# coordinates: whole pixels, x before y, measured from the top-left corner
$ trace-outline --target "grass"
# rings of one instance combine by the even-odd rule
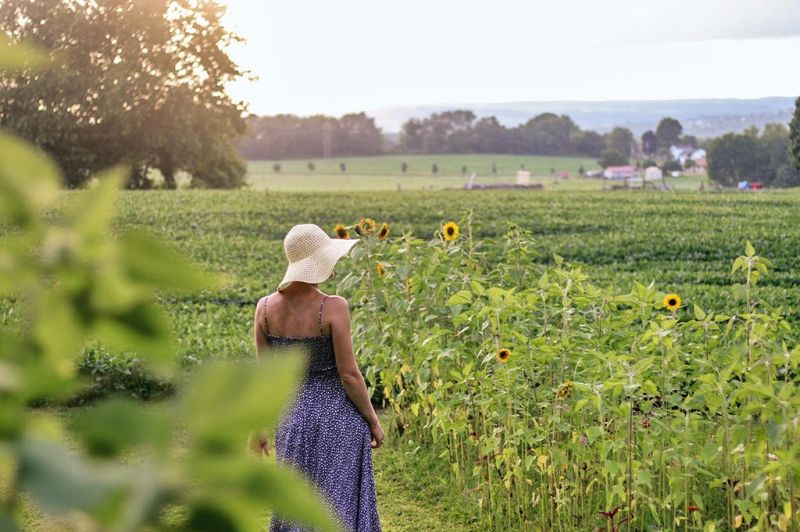
[[[388,412],[379,410],[379,417],[387,433],[387,437],[382,447],[372,451],[379,514],[384,532],[409,532],[423,530],[445,530],[471,532],[480,530],[477,526],[477,504],[466,495],[453,490],[442,462],[412,441],[397,439],[389,429],[391,422]],[[75,532],[93,530],[78,514],[57,518],[45,516],[34,507],[29,500],[23,498],[22,522],[23,530],[33,532]],[[184,515],[181,507],[173,507],[164,513],[163,521],[168,525],[162,530],[170,530],[169,523],[177,525]],[[68,409],[52,410],[62,422],[66,423],[72,410]],[[260,523],[265,523],[271,518],[271,511],[267,509],[258,518]],[[73,449],[78,450],[81,445],[71,437],[68,442]],[[135,464],[136,455],[127,455],[125,460]],[[142,402],[142,408],[152,408],[150,404]]]
[[[277,174],[273,168],[275,161],[249,161],[248,166],[248,178],[254,188],[280,191],[299,190],[434,190],[452,188],[462,188],[474,171],[477,175],[476,183],[514,183],[519,166],[523,165],[532,172],[533,181],[556,187],[576,189],[597,188],[598,180],[578,179],[578,170],[581,165],[586,170],[597,169],[597,162],[589,158],[573,157],[554,157],[475,154],[469,155],[424,155],[357,157],[313,161],[316,170],[308,170],[308,160],[281,161],[281,171]],[[553,182],[550,169],[569,171],[573,179]],[[409,165],[405,174],[400,170],[403,161]],[[338,165],[344,161],[348,169],[343,173]],[[439,166],[437,174],[432,173],[432,164]],[[491,173],[492,163],[496,165],[497,175]],[[468,172],[462,173],[462,166],[466,166]]]
[[[520,164],[531,172],[531,182],[540,184],[547,190],[578,191],[599,191],[609,186],[605,180],[580,177],[579,167],[587,171],[599,169],[597,161],[586,157],[557,157],[485,154],[450,155],[424,155],[353,157],[338,159],[280,161],[281,172],[274,171],[275,161],[248,161],[248,179],[253,189],[275,191],[342,191],[435,190],[461,188],[469,181],[472,173],[476,173],[476,184],[514,183]],[[706,176],[688,176],[666,179],[673,188],[697,190],[701,182],[708,186]],[[553,170],[570,172],[568,180],[551,178]],[[400,170],[403,162],[407,162],[408,168],[405,174]],[[432,164],[438,165],[438,173],[432,174]],[[346,162],[346,172],[342,172],[339,165]],[[316,165],[313,171],[308,168],[309,161]],[[491,172],[493,162],[496,167],[496,175]]]

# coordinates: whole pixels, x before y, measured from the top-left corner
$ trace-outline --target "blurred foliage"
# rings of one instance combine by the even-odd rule
[[[205,364],[187,377],[176,400],[146,410],[128,399],[117,397],[76,413],[66,428],[51,414],[30,407],[40,401],[58,400],[80,391],[85,383],[77,371],[75,359],[88,340],[138,355],[152,373],[162,378],[173,376],[176,344],[167,319],[154,298],[154,292],[181,294],[219,285],[218,278],[202,272],[176,252],[145,231],[133,229],[111,238],[108,231],[119,189],[125,181],[126,169],[117,167],[98,175],[98,185],[80,196],[57,216],[44,216],[45,211],[60,197],[61,170],[34,145],[0,132],[0,298],[15,298],[20,319],[0,327],[0,452],[4,466],[1,472],[0,529],[19,530],[22,493],[47,514],[61,515],[78,510],[100,528],[123,531],[140,529],[145,525],[159,529],[160,510],[175,503],[187,508],[186,530],[262,530],[255,518],[267,506],[287,517],[324,530],[336,530],[338,526],[306,479],[290,467],[258,461],[248,453],[248,433],[264,426],[273,431],[280,411],[302,376],[302,352],[288,352],[266,357],[264,363]],[[12,48],[2,45],[0,59],[4,65],[28,68],[36,54],[28,49],[15,56]],[[184,430],[190,442],[186,451],[180,453],[169,443]],[[64,441],[67,433],[81,441],[83,452],[72,452]],[[141,450],[143,458],[130,465],[122,460],[123,452]]]

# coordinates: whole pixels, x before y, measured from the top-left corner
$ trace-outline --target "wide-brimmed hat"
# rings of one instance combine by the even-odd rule
[[[329,278],[338,260],[350,251],[352,247],[360,239],[331,239],[323,229],[314,224],[297,224],[290,229],[284,239],[284,250],[289,263],[285,274],[277,289],[280,291],[294,281],[300,281],[308,283],[320,283]]]

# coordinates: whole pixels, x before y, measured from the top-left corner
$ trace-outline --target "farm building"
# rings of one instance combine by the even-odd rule
[[[624,180],[628,178],[633,177],[637,175],[637,171],[635,166],[631,165],[625,165],[623,166],[609,166],[604,170],[603,174],[606,179],[615,180]]]
[[[644,177],[645,181],[652,181],[659,180],[663,178],[663,173],[661,169],[655,166],[651,166],[646,168],[644,172]]]
[[[685,165],[687,160],[690,160],[694,162],[696,166],[705,167],[706,165],[706,149],[696,149],[690,145],[679,145],[681,146],[672,145],[669,149],[671,155],[674,160],[678,161],[681,165]]]

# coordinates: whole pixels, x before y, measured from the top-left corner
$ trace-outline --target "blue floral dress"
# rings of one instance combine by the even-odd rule
[[[271,347],[302,345],[309,351],[308,364],[298,391],[282,413],[275,430],[275,443],[276,459],[279,464],[289,464],[306,476],[318,490],[334,515],[339,517],[346,530],[354,532],[382,532],[378,514],[372,460],[371,433],[368,423],[346,393],[341,383],[335,361],[332,338],[322,333],[322,311],[326,295],[320,303],[318,320],[320,335],[309,337],[285,337],[268,334],[267,301],[264,302],[265,337]],[[275,512],[269,524],[269,532],[308,532],[307,528],[283,519]]]

